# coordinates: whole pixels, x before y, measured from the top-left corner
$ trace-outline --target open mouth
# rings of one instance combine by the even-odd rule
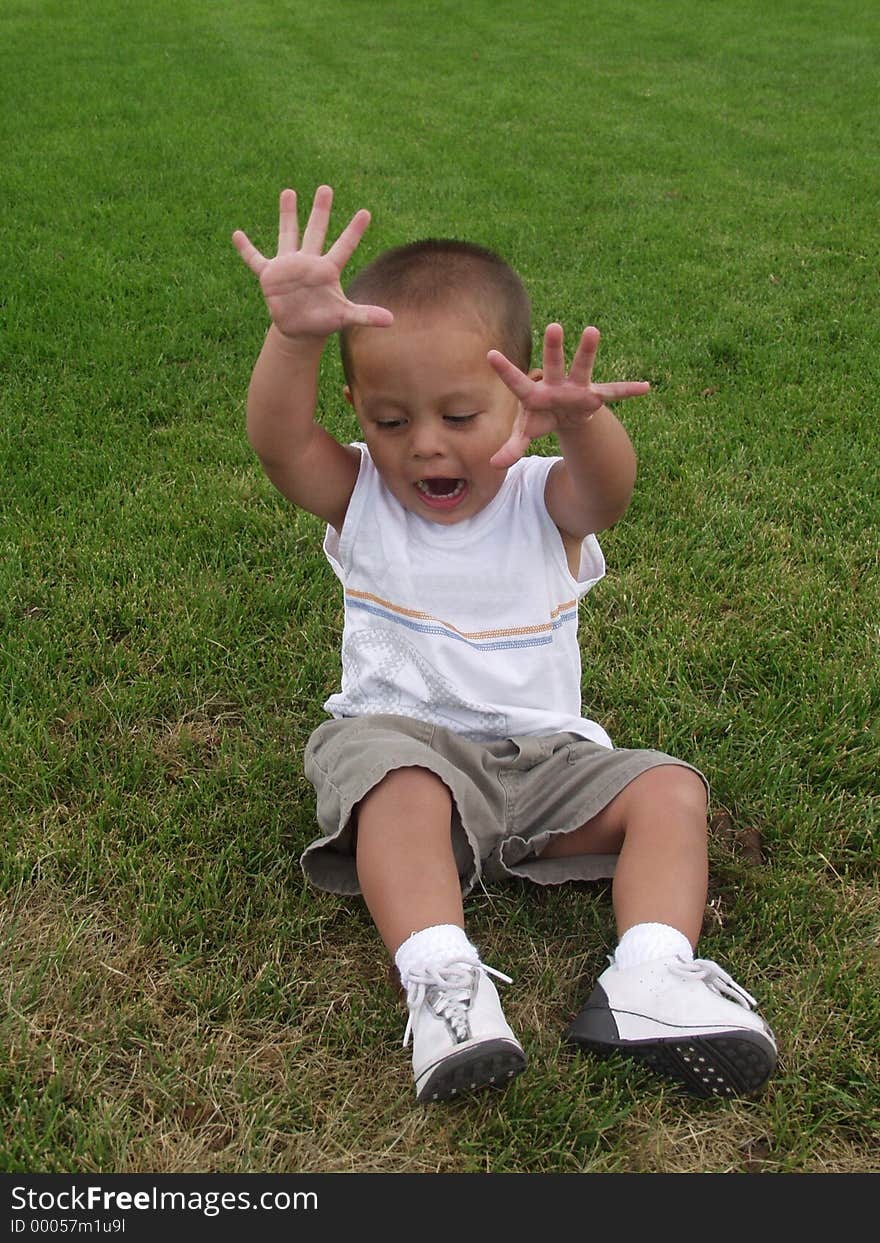
[[[468,487],[466,480],[459,478],[438,477],[419,479],[414,485],[422,500],[432,508],[449,510],[456,507],[462,500],[467,493]]]

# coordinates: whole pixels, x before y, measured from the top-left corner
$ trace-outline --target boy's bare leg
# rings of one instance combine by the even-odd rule
[[[613,884],[613,902],[619,936],[638,923],[661,923],[682,931],[694,948],[701,930],[708,885],[706,798],[704,785],[694,773],[679,765],[664,765],[646,771],[630,783],[597,816],[576,831],[554,838],[542,852],[543,858],[620,852]]]
[[[452,798],[446,785],[426,768],[412,767],[393,770],[358,804],[357,868],[360,886],[372,918],[398,970],[410,1013],[404,1043],[412,1039],[412,1062],[417,1098],[421,1101],[445,1100],[476,1089],[505,1084],[527,1066],[526,1056],[505,1019],[494,985],[463,929],[463,903],[451,836]]]
[[[776,1044],[772,1031],[754,1008],[755,1000],[713,961],[688,959],[684,937],[694,950],[701,930],[707,890],[706,793],[700,778],[680,765],[662,765],[638,776],[592,821],[548,845],[544,856],[620,851],[612,892],[620,939],[611,961],[566,1034],[568,1042],[595,1053],[622,1053],[644,1063],[700,1097],[750,1095],[764,1085],[776,1063]]]
[[[451,795],[445,784],[428,769],[411,767],[392,770],[359,804],[357,818],[357,871],[361,890],[371,916],[391,956],[413,932],[439,925],[464,926],[461,888],[451,842]]]

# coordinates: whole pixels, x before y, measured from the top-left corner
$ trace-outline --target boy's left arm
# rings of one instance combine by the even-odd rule
[[[508,442],[490,459],[495,467],[508,467],[525,454],[531,441],[555,431],[563,460],[549,474],[545,495],[548,512],[561,531],[576,540],[609,527],[620,518],[628,506],[635,480],[636,458],[628,434],[605,403],[642,395],[650,389],[648,382],[627,382],[598,385],[592,382],[592,372],[599,341],[599,331],[592,327],[585,329],[567,376],[565,369],[562,326],[551,323],[545,333],[542,369],[527,376],[498,351],[490,351],[488,358],[494,370],[520,401],[520,413]]]

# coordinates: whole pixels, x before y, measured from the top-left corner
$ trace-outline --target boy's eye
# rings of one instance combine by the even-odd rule
[[[472,413],[456,415],[448,415],[444,416],[445,421],[453,425],[460,426],[465,425],[475,420],[477,416],[476,412]]]
[[[393,430],[403,426],[404,420],[402,419],[383,419],[379,420],[376,420],[376,426],[381,430]]]

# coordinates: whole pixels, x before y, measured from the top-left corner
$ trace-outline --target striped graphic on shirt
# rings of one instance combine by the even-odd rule
[[[553,609],[547,622],[527,626],[465,632],[450,623],[426,613],[404,608],[370,593],[349,589],[344,593],[348,607],[365,611],[416,632],[444,636],[479,650],[502,650],[547,645],[553,643],[553,633],[565,624],[577,621],[577,601],[573,599],[563,603]]]

